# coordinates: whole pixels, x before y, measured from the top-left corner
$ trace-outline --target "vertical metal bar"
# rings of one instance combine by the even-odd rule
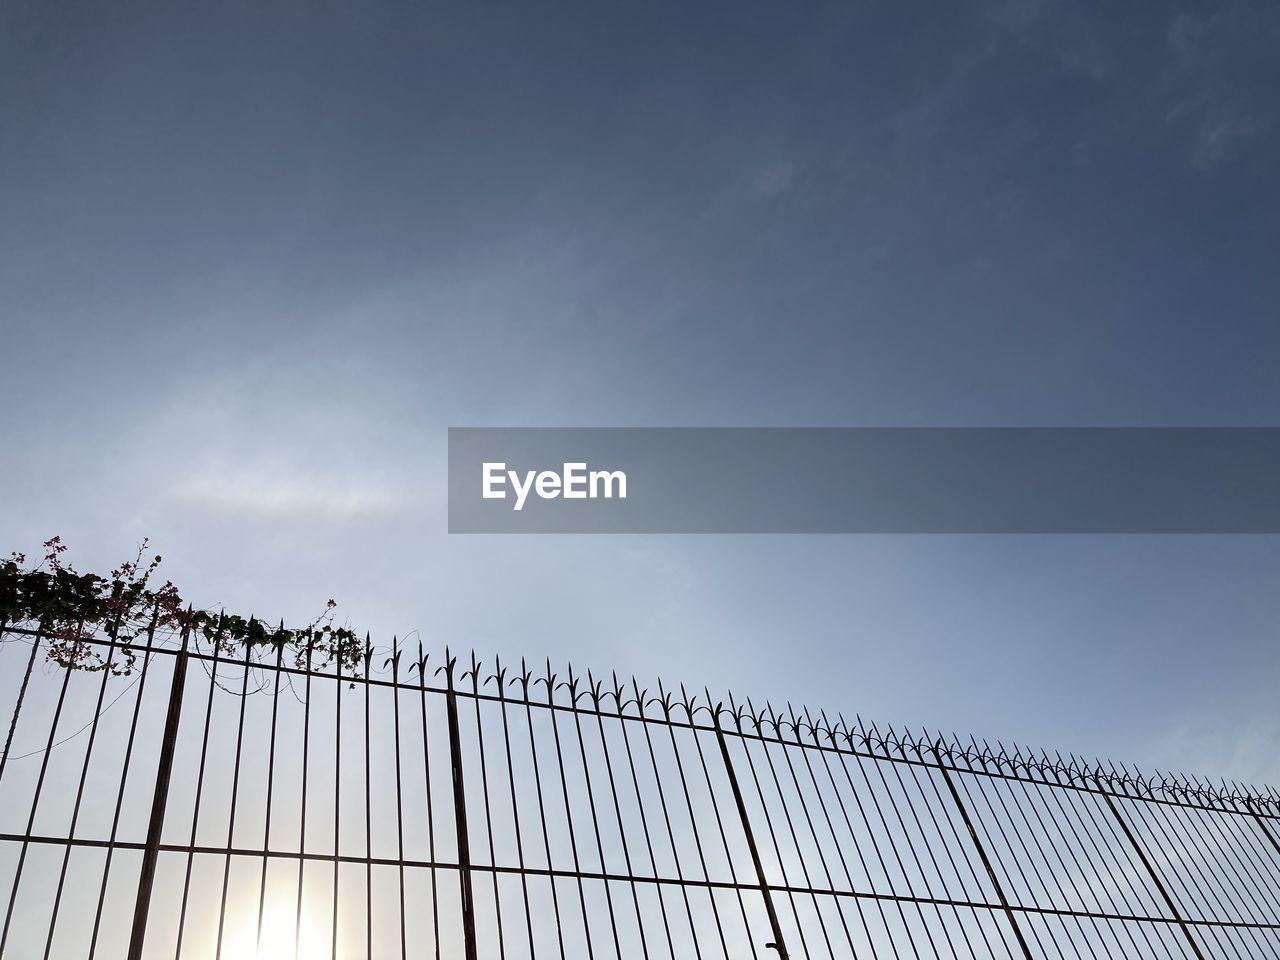
[[[335,746],[334,789],[333,847],[331,906],[331,960],[338,960],[338,949],[340,858],[341,803],[342,709],[343,680],[342,671],[343,659],[341,654],[335,654]]]
[[[73,811],[67,836],[69,841],[65,847],[43,956],[44,960],[49,960],[58,919],[76,828],[78,824],[90,764],[96,739],[108,682],[112,674],[116,644],[121,617],[118,613],[110,632],[110,644],[107,657],[102,667],[102,676],[96,701],[87,745],[77,788]]]
[[[1077,873],[1083,877],[1095,907],[1103,912],[1102,900],[1090,879],[1096,880],[1102,888],[1106,890],[1099,867],[1106,871],[1106,877],[1119,892],[1124,913],[1134,912],[1125,890],[1128,885],[1116,882],[1116,876],[1111,867],[1112,862],[1118,863],[1112,850],[1105,844],[1099,845],[1098,831],[1089,829],[1075,802],[1077,792],[1064,787],[1061,777],[1062,763],[1058,756],[1058,765],[1052,768],[1054,779],[1042,781],[1061,816],[1054,818],[1050,809],[1049,814],[1061,833],[1063,823],[1069,828],[1073,842],[1064,844],[1069,852]],[[1135,925],[1143,940],[1147,951],[1152,953],[1155,949],[1148,934],[1147,924],[1126,923],[1121,925],[1134,951],[1143,952],[1134,934]],[[1107,928],[1122,954],[1127,949],[1115,932],[1116,923],[1110,923]],[[1086,861],[1093,870],[1088,874],[1075,851],[1076,845],[1084,852]],[[1107,897],[1113,913],[1121,912],[1114,897]],[[1082,838],[1087,837],[1092,848],[1091,859]],[[1081,826],[1081,831],[1076,830],[1077,821]]]
[[[1280,842],[1275,835],[1267,826],[1263,818],[1257,811],[1251,799],[1246,798],[1244,802],[1246,807],[1249,811],[1251,817],[1256,823],[1258,827],[1273,848],[1280,854]]]
[[[393,637],[392,663],[392,679],[395,768],[398,875],[398,903],[400,946],[401,960],[407,960],[404,832],[400,715],[399,706],[399,694],[400,684],[398,671],[400,659],[400,652],[397,639]]]
[[[822,918],[819,903],[799,841],[791,811],[783,792],[781,782],[772,756],[768,748],[770,742],[780,743],[776,718],[771,716],[769,721],[774,728],[775,736],[772,740],[761,733],[760,744],[789,835],[798,860],[805,886],[809,889],[809,896],[813,906],[818,928],[821,934],[829,956],[835,958],[835,952],[825,923]],[[748,700],[749,709],[753,709],[753,704]],[[805,953],[810,953],[805,944]],[[773,708],[767,707],[771,715]],[[760,730],[759,719],[756,730]],[[781,865],[781,854],[779,850],[779,859]],[[762,796],[762,807],[765,806]]]
[[[838,808],[845,823],[861,868],[869,883],[872,883],[870,866],[859,844],[856,831],[827,756],[829,749],[840,754],[835,730],[825,716],[821,714],[826,736],[831,740],[831,749],[820,744],[817,727],[814,727],[814,741],[820,747],[819,756],[836,800]],[[850,890],[855,889],[855,883],[839,842],[834,845],[843,865]],[[875,902],[878,914],[887,934],[889,927],[883,901],[877,898]],[[870,925],[864,922],[873,959],[877,956],[875,941],[870,932]],[[883,858],[872,837],[873,846],[883,869]],[[860,800],[855,795],[865,826],[867,822]],[[897,957],[896,949],[891,942],[889,947]],[[842,769],[846,769],[841,759]]]
[[[635,874],[627,837],[627,833],[623,820],[615,776],[603,719],[601,704],[600,684],[594,680],[592,674],[588,671],[588,681],[609,785],[611,798],[627,874],[636,918],[639,943],[644,960],[649,960],[649,952]]]
[[[689,709],[694,700],[685,699],[685,708],[689,712],[692,737],[717,829],[720,838],[736,900],[739,904],[744,933],[747,937],[753,960],[758,960],[758,953],[754,939],[751,934],[751,926],[747,913],[743,891],[739,884],[737,872],[717,798],[717,792],[712,782],[700,734],[704,728],[699,728],[693,721],[693,717],[698,708]],[[713,713],[713,705],[709,692],[704,690],[707,700],[706,709],[708,713]],[[683,684],[681,690],[682,697],[688,698]]]
[[[901,762],[890,756],[891,763],[889,764],[918,836],[945,896],[946,885],[938,861],[906,784],[901,770],[905,765],[912,774],[913,782],[919,790],[919,785],[914,776],[914,769],[909,763]],[[911,834],[899,804],[895,802],[895,812],[917,869],[927,897],[931,900],[936,898],[930,883],[929,872],[924,869],[924,865],[911,840]],[[958,952],[946,923],[939,923],[950,953],[954,956]],[[905,762],[907,749],[900,738],[897,749]],[[928,922],[925,920],[925,929],[931,945],[936,950]],[[966,946],[972,951],[965,928],[961,926]],[[939,919],[936,909],[929,915],[935,919]],[[878,768],[883,777],[884,768],[881,764]]]
[[[1030,860],[1030,851],[1017,831],[1015,823],[1001,794],[997,791],[997,798],[1002,810],[997,812],[987,789],[994,781],[987,779],[971,778],[963,783],[965,794],[974,808],[989,840],[994,842],[994,838],[982,818],[981,810],[977,808],[969,784],[973,784],[974,790],[982,800],[990,814],[1005,849],[1009,851],[1014,868],[1028,892],[1032,891],[1033,887],[1023,865],[1024,860]],[[1058,940],[1051,925],[1047,921],[1043,926],[1048,936],[1052,953],[1065,956],[1065,952]],[[985,773],[987,769],[987,756],[992,754],[989,747],[979,751],[976,741],[971,738],[971,743],[979,758],[979,764]],[[995,848],[995,861],[1005,873],[1006,878],[1013,884],[1013,873],[1008,871],[1000,855],[1000,848],[998,844]],[[1009,835],[1010,831],[1018,841],[1023,855],[1017,854]],[[1039,948],[1044,949],[1044,945],[1040,940],[1037,929],[1033,925],[1032,934]],[[1045,889],[1038,870],[1032,861],[1032,871],[1040,883],[1040,889]],[[1002,772],[997,766],[997,775]],[[1008,822],[1009,830],[1004,826]]]
[[[865,829],[887,888],[893,889],[893,882],[885,854],[876,838],[871,818],[850,772],[845,752],[837,751],[839,766]],[[885,831],[885,836],[895,861],[905,878],[905,869],[874,790],[860,757],[852,748],[853,733],[846,732],[851,747],[847,753],[851,754],[866,786],[867,793]],[[913,937],[902,898],[894,897],[892,901],[907,938],[907,945],[915,957],[920,956]],[[882,908],[881,917],[890,947],[896,959],[900,956],[891,931],[886,913]],[[870,882],[875,884],[865,859],[862,866]],[[848,732],[848,725],[841,716],[840,722]],[[842,809],[849,821],[847,809],[841,800]]]
[[[430,770],[429,735],[425,674],[427,656],[423,654],[421,642],[419,641],[417,666],[419,674],[420,707],[423,750],[423,769],[424,773],[429,867],[431,882],[431,904],[434,953],[436,960],[441,959],[441,949],[439,916],[438,876],[436,858],[432,785]]]
[[[1010,789],[1013,806],[1018,812],[1027,828],[1037,851],[1046,864],[1049,873],[1065,903],[1070,901],[1060,878],[1064,874],[1078,902],[1084,903],[1083,898],[1072,871],[1063,858],[1060,845],[1053,843],[1048,825],[1040,812],[1042,800],[1038,791],[1033,795],[1025,779],[1015,776],[1014,781],[1019,785],[1021,793],[1035,818],[1034,825],[1019,799],[1019,794]],[[1061,873],[1055,869],[1046,852],[1046,847],[1054,853],[1062,869]],[[1090,918],[1094,932],[1102,943],[1102,931],[1096,918]],[[1083,936],[1085,932],[1083,920],[1077,915],[1074,922]],[[1088,939],[1083,940],[1091,956],[1096,959],[1096,952]],[[1045,837],[1046,843],[1041,844],[1040,836]]]
[[[50,728],[33,797],[31,809],[26,826],[6,912],[3,929],[0,933],[0,958],[3,958],[13,917],[16,900],[20,887],[34,823],[48,767],[50,756],[55,743],[56,735],[71,675],[74,670],[70,667],[65,667],[59,696]]]
[[[1054,784],[1068,788],[1054,792],[1073,798],[1064,803],[1059,798],[1059,809],[1074,815],[1074,820],[1080,824],[1079,834],[1089,839],[1093,849],[1094,859],[1090,861],[1094,866],[1097,877],[1097,864],[1101,864],[1113,889],[1118,892],[1123,912],[1137,915],[1140,910],[1151,912],[1136,887],[1128,881],[1125,867],[1112,843],[1107,842],[1108,835],[1117,844],[1121,842],[1116,832],[1113,819],[1105,816],[1099,824],[1098,806],[1094,790],[1072,790],[1073,767],[1066,764],[1060,754],[1055,754]],[[1142,938],[1147,952],[1156,953],[1158,944],[1153,942],[1146,923],[1124,925],[1136,953],[1144,952],[1131,931],[1136,927]],[[1121,912],[1114,896],[1108,899],[1113,912]],[[1065,772],[1068,781],[1063,785],[1062,776]],[[1133,907],[1135,901],[1139,909]],[[1073,834],[1077,833],[1072,825]]]
[[[525,859],[523,835],[518,804],[507,707],[505,669],[495,659],[495,673],[490,679],[494,679],[496,685],[501,715],[506,764],[516,846],[517,863],[519,872],[530,960],[536,956],[533,926]]]
[[[479,690],[481,681],[479,675],[480,665],[472,650],[470,675],[472,680],[472,690],[478,749],[478,760],[480,767],[483,809],[490,867],[496,867],[495,839],[489,793],[489,784],[486,753]],[[489,871],[491,878],[495,912],[498,953],[500,960],[506,960],[505,939],[499,886],[498,871],[494,869]]]
[[[749,739],[754,739],[764,749],[764,738],[761,730],[759,717],[748,707],[741,710],[730,694],[730,705],[747,763],[747,768],[764,817],[765,824],[782,880],[782,885],[787,888],[787,895],[800,945],[800,952],[807,957],[811,954],[795,893],[791,884],[782,850],[765,795],[761,779],[749,745]],[[754,726],[755,733],[749,737],[743,729],[742,719],[744,710]]]
[[[1261,914],[1267,915],[1272,923],[1280,922],[1275,909],[1275,890],[1269,884],[1262,868],[1263,861],[1256,855],[1254,845],[1243,836],[1246,830],[1237,830],[1236,825],[1241,823],[1242,817],[1234,808],[1230,811],[1216,808],[1204,811],[1203,818],[1208,825],[1208,833],[1225,844],[1236,864],[1242,868],[1242,874],[1249,880],[1250,898]]]
[[[89,960],[94,960],[111,872],[126,788],[141,709],[146,686],[147,674],[152,661],[154,633],[157,622],[159,605],[157,601],[153,607],[153,614],[147,630],[147,641],[123,759],[107,850],[104,863],[88,956]]]
[[[563,685],[569,694],[571,711],[577,737],[587,793],[588,804],[602,875],[609,872],[606,865],[602,838],[590,773],[591,765],[588,760],[578,704],[577,680],[570,664],[569,669],[569,682]],[[616,955],[620,958],[622,953],[615,912],[609,881],[606,878],[603,882],[607,911]]]
[[[855,888],[837,832],[826,801],[823,796],[809,756],[810,750],[800,749],[800,756],[808,773],[821,812],[832,840],[831,846],[841,866],[851,891]],[[854,905],[856,910],[873,957],[876,953],[870,927],[866,919],[860,898],[854,897]],[[818,737],[819,730],[806,711],[805,719],[820,757],[825,764],[824,751]],[[801,725],[795,720],[798,744]]]
[[[982,884],[971,860],[963,836],[950,815],[943,813],[941,823],[938,818],[939,809],[947,806],[935,776],[926,768],[923,778],[930,785],[935,802],[931,802],[921,783],[917,765],[907,764],[913,783],[924,801],[924,805],[946,855],[947,860],[960,885],[964,889],[964,880],[953,852],[953,845],[949,843],[942,827],[942,822],[946,823],[971,877],[977,889],[982,889]],[[987,935],[986,925],[979,922],[977,926],[987,954],[994,950]],[[977,952],[962,925],[961,932],[971,953]],[[1007,949],[1008,944],[1001,931],[1001,945]],[[917,754],[923,761],[924,752],[922,747]]]
[[[1125,820],[1114,803],[1110,794],[1099,781],[1094,781],[1105,803],[1149,874],[1175,920],[1182,931],[1195,957],[1199,960],[1205,960],[1201,951],[1188,926],[1181,916],[1172,898]]]
[[[728,960],[728,948],[722,921],[710,883],[709,871],[688,784],[688,780],[675,734],[675,727],[671,715],[671,698],[666,692],[660,679],[659,681],[659,693],[663,711],[664,724],[667,730],[688,815],[694,842],[694,846],[707,888],[712,916],[725,960]],[[692,716],[686,711],[692,728]],[[690,733],[696,737],[696,729]]]
[[[1273,924],[1280,924],[1273,901],[1267,895],[1272,892],[1260,870],[1257,858],[1250,853],[1249,847],[1234,827],[1240,820],[1239,813],[1214,809],[1201,811],[1201,815],[1211,841],[1216,843],[1220,851],[1225,848],[1234,864],[1233,872],[1247,881],[1245,892],[1260,917],[1264,917]],[[1256,939],[1260,932],[1254,928],[1252,932]],[[1197,837],[1203,837],[1205,832],[1197,831]]]
[[[885,770],[886,766],[890,767],[898,778],[897,762],[890,752],[888,738],[880,736],[879,731],[873,725],[870,732],[880,747],[881,753],[871,762],[900,830],[900,835],[905,842],[911,861],[915,866],[916,874],[924,886],[924,901],[931,898],[928,881],[899,803],[895,799]],[[878,815],[885,830],[888,841],[910,896],[916,896],[912,881],[912,873],[908,871],[905,861],[893,838],[893,829],[890,825],[864,765],[859,758],[858,764]],[[928,944],[930,952],[936,955],[940,952],[933,936],[922,900],[916,899],[913,905]],[[908,925],[906,929],[908,940],[914,953],[919,956],[918,948]]]
[[[217,682],[217,672],[219,664],[219,646],[215,640],[212,667],[209,676],[209,687],[204,718],[193,814],[187,852],[182,895],[179,913],[179,923],[174,956],[176,960],[181,956],[186,924],[190,887],[199,820],[201,809],[211,727],[211,717]]]
[[[546,808],[541,778],[539,759],[532,709],[532,699],[530,695],[530,682],[531,674],[522,658],[520,681],[530,744],[530,756],[534,777],[535,791],[538,807],[540,825],[543,837],[543,844],[548,870],[554,869],[547,820]],[[549,876],[549,882],[558,947],[561,960],[567,960],[559,898],[554,876]]]
[[[782,739],[778,718],[775,714],[774,721],[783,757],[811,838],[829,890],[834,887],[834,881],[823,851],[823,845],[819,837],[791,757],[793,748],[791,743]],[[839,898],[832,898],[851,954],[855,952],[853,940]],[[804,748],[799,739],[799,728],[793,712],[790,723],[795,737],[795,746],[803,757]],[[815,902],[815,910],[819,909]],[[818,794],[819,802],[822,797]]]
[[[270,835],[274,789],[274,780],[280,687],[283,670],[283,642],[277,642],[274,668],[272,701],[264,821],[264,832],[256,926],[255,952],[260,952],[264,917],[267,876],[269,861],[267,852],[270,848]]]
[[[830,734],[840,769],[869,840],[887,889],[892,890],[894,885],[885,854],[876,838],[876,834],[867,808],[849,770],[845,754],[853,755],[868,796],[884,830],[884,835],[893,858],[906,882],[910,893],[910,881],[877,796],[861,759],[853,748],[853,734],[841,715],[839,722],[844,728],[844,735],[849,746],[847,752],[838,749],[834,732]],[[864,874],[873,888],[875,883],[869,864],[857,842],[857,836],[848,807],[845,803],[824,752],[823,760],[839,806],[854,842]],[[902,900],[895,896],[892,900],[913,956],[920,957]],[[885,932],[886,940],[895,958],[900,956],[882,901],[877,900],[878,910]]]
[[[1139,799],[1144,811],[1153,810],[1153,815],[1140,817],[1142,824],[1162,850],[1179,850],[1183,855],[1182,864],[1190,864],[1198,871],[1203,867],[1203,877],[1212,882],[1192,887],[1184,883],[1182,892],[1195,908],[1202,911],[1202,915],[1219,917],[1225,920],[1231,919],[1227,906],[1240,907],[1236,899],[1241,889],[1248,890],[1238,883],[1244,874],[1236,874],[1237,888],[1234,892],[1219,880],[1208,855],[1197,841],[1199,833],[1186,823],[1180,824],[1168,811],[1168,805]],[[1252,936],[1255,943],[1265,949],[1265,945],[1259,943],[1257,930],[1246,927],[1243,935]],[[1212,898],[1212,908],[1207,910],[1196,902],[1193,890],[1208,904]],[[1223,945],[1218,931],[1210,928],[1208,932],[1218,945]],[[1161,824],[1161,819],[1168,827],[1167,831]],[[1216,884],[1221,896],[1213,889]],[[1171,835],[1176,844],[1176,849],[1170,839]]]
[[[463,765],[453,669],[454,661],[446,655],[445,671],[447,680],[446,699],[451,761],[451,768],[457,838],[458,863],[465,960],[477,960],[477,945],[474,912],[469,839],[465,795]]]
[[[366,635],[364,661],[364,758],[365,792],[364,800],[365,826],[366,883],[365,890],[366,922],[366,960],[372,960],[372,852],[371,777],[370,699],[372,686],[370,672],[372,648],[368,635]]]
[[[187,670],[190,627],[189,623],[183,627],[180,651],[174,657],[174,669],[157,773],[146,843],[140,873],[127,960],[141,960],[162,833],[179,726]]]
[[[1004,846],[1013,854],[1013,848],[1008,839],[1002,822],[984,793],[981,785],[984,781],[975,775],[960,779],[960,787],[969,806],[977,812],[977,803],[973,797],[974,790],[985,801],[995,821],[996,829]],[[1013,875],[1011,870],[1006,867],[994,835],[979,813],[976,820],[972,822],[975,829],[980,828],[991,847],[994,867],[1007,878],[1011,880]],[[1061,949],[1054,938],[1051,929],[1045,931],[1049,934],[1051,949],[1047,949],[1041,940],[1037,926],[1030,925],[1031,939],[1035,941],[1036,949],[1052,955],[1061,953]],[[973,749],[985,773],[985,762],[975,745]],[[953,765],[948,768],[949,772],[958,772],[960,768]],[[1020,865],[1015,859],[1014,868],[1020,870]],[[973,773],[970,759],[969,773]],[[970,789],[971,782],[974,789]]]
[[[33,637],[31,654],[28,660],[7,734],[3,752],[0,756],[0,780],[2,777],[9,758],[13,739],[28,687],[35,660],[37,656],[42,638],[43,625]]]
[[[249,693],[248,683],[252,665],[250,644],[246,641],[244,645],[244,654],[243,673],[238,714],[236,743],[231,790],[231,797],[227,833],[227,848],[221,885],[218,927],[215,950],[215,960],[221,960],[225,926],[231,857],[231,850],[234,840],[242,757],[246,706]]]
[[[299,960],[302,925],[302,917],[306,858],[306,828],[308,807],[309,745],[312,682],[313,672],[314,635],[308,635],[305,658],[304,711],[301,782],[301,801],[298,852],[298,864],[295,916],[295,931],[293,952],[294,960]]]
[[[935,747],[934,754],[945,783],[960,813],[966,828],[974,844],[1003,909],[1009,921],[1024,958],[1033,960],[1033,956],[1022,932],[995,870],[983,846],[965,805],[939,752]]]
[[[555,700],[556,678],[551,669],[550,660],[546,664],[546,677],[539,680],[546,685],[547,697],[546,706],[550,719],[564,810],[577,889],[588,960],[594,960],[594,949],[592,941],[580,858],[576,841],[576,834],[568,791],[566,771],[558,724]]]
[[[644,719],[646,706],[645,693],[638,687],[638,683],[633,676],[632,683],[635,699],[638,704],[642,719],[640,725],[644,738],[656,786],[668,839],[671,847],[673,860],[678,878],[683,880],[684,874],[679,853],[679,845],[676,840],[661,774],[649,728],[651,724]],[[698,940],[687,884],[679,883],[695,955],[698,960],[702,958],[701,950]]]
[[[1156,818],[1162,813],[1164,804],[1150,802],[1140,798],[1135,798],[1135,809],[1142,811],[1134,820],[1134,836],[1142,840],[1141,832],[1145,832],[1153,842],[1153,849],[1160,849],[1171,861],[1170,852],[1178,857],[1183,866],[1190,864],[1193,869],[1199,871],[1201,863],[1208,868],[1206,861],[1197,862],[1198,858],[1184,840],[1182,830],[1172,823],[1165,829]],[[1181,890],[1169,889],[1170,899],[1177,903],[1185,896],[1185,902],[1202,915],[1220,916],[1227,920],[1224,899],[1211,889],[1190,887],[1183,881]],[[1204,932],[1205,946],[1209,947],[1209,939],[1219,951],[1225,948],[1223,934],[1212,924]],[[1146,812],[1153,806],[1157,812],[1149,817]],[[1181,895],[1175,899],[1174,893]]]
[[[612,678],[613,682],[613,694],[617,708],[617,716],[622,736],[630,774],[646,847],[654,877],[658,876],[657,866],[652,837],[641,792],[640,783],[628,732],[628,722],[625,715],[624,690],[615,673]],[[660,915],[670,957],[674,960],[675,956],[669,918],[662,889],[658,888],[655,893],[659,906]],[[643,703],[638,697],[635,701],[639,715],[634,722],[645,723]]]
[[[782,929],[779,921],[745,804],[724,735],[719,723],[718,710],[712,709],[714,730],[725,768],[731,791],[740,819],[774,939],[770,945],[779,953],[779,960],[789,960]]]

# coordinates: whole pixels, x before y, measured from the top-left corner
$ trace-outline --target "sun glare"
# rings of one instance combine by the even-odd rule
[[[314,960],[329,960],[329,944],[304,913],[295,953],[296,913],[292,906],[279,905],[274,907],[268,905],[262,919],[261,940],[259,944],[256,916],[249,918],[230,940],[225,957],[229,960]]]

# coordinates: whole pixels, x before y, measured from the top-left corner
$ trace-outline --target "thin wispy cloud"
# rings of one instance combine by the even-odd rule
[[[1102,80],[1109,73],[1109,66],[1099,35],[1099,25],[1078,5],[1047,0],[983,0],[980,7],[986,18],[1008,36],[1067,71],[1095,80]]]
[[[793,161],[782,161],[759,168],[751,180],[752,191],[762,197],[769,199],[781,196],[791,191],[797,179],[797,167]]]
[[[293,458],[274,464],[262,464],[250,467],[232,464],[208,465],[189,476],[175,479],[171,494],[191,508],[256,515],[266,518],[289,518],[349,521],[386,515],[405,506],[376,476],[319,476],[299,470]]]
[[[1166,122],[1190,131],[1193,139],[1192,153],[1195,164],[1207,168],[1245,149],[1249,141],[1274,127],[1277,117],[1275,92],[1280,84],[1280,6],[1263,0],[1234,0],[1195,12],[1183,12],[1174,17],[1167,32],[1164,85],[1167,101]]]

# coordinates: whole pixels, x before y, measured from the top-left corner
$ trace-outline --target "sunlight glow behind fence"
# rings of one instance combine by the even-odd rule
[[[150,638],[130,676],[66,670],[45,662],[36,630],[0,631],[0,717],[10,718],[0,767],[0,956],[7,958],[439,958],[622,958],[1257,957],[1280,956],[1280,797],[1273,791],[1138,774],[1127,768],[749,702],[664,685],[424,654],[420,649],[369,650],[359,676],[310,666],[270,646],[231,656],[192,637]]]

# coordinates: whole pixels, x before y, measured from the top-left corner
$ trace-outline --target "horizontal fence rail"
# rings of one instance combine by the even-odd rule
[[[9,719],[0,761],[0,960],[35,958],[499,958],[739,960],[743,958],[931,958],[1280,957],[1280,796],[1275,791],[1209,782],[863,721],[620,678],[424,653],[420,647],[365,648],[361,663],[319,657],[308,645],[244,647],[188,633],[146,635],[127,647],[108,636],[93,639],[108,670],[70,670],[47,661],[48,640],[29,624],[0,629],[0,717]]]

